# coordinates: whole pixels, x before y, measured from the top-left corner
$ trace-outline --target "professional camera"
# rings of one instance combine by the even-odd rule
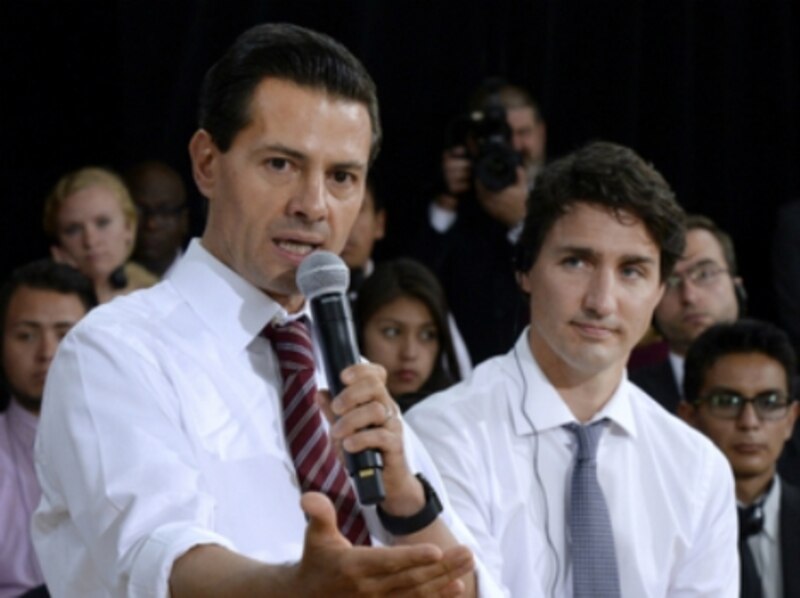
[[[523,162],[511,144],[511,130],[507,122],[505,108],[496,98],[490,96],[481,109],[458,117],[452,121],[448,129],[448,147],[464,145],[472,161],[475,177],[490,191],[499,191],[514,184],[516,180],[516,169]]]

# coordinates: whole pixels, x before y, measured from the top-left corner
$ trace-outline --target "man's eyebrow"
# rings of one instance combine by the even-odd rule
[[[598,254],[597,250],[582,246],[566,245],[556,248],[556,253],[566,255],[570,255],[585,258],[595,258]]]
[[[621,256],[621,263],[629,264],[655,264],[656,260],[650,256],[646,256],[635,254]]]
[[[703,396],[707,396],[720,393],[735,395],[748,399],[751,398],[748,394],[743,392],[737,388],[733,388],[729,386],[719,385],[717,386],[713,386],[703,393]],[[756,397],[763,395],[775,393],[778,394],[787,393],[783,388],[763,388],[751,396]]]
[[[20,327],[41,329],[42,328],[46,328],[51,326],[55,328],[71,327],[75,325],[78,321],[66,320],[56,321],[51,324],[33,320],[20,320],[11,324],[10,328]]]
[[[253,154],[257,154],[267,152],[276,152],[299,160],[303,160],[307,159],[307,155],[304,153],[296,149],[281,143],[273,143],[271,144],[265,144],[256,146],[253,150]]]
[[[712,258],[706,257],[693,263],[689,266],[685,268],[685,272],[686,271],[698,268],[711,265],[715,266],[719,266],[718,262]],[[682,260],[684,263],[690,260]]]
[[[13,322],[11,326],[14,327],[27,327],[40,328],[44,326],[41,322],[33,320],[18,320],[20,321]]]
[[[299,161],[304,161],[308,159],[308,155],[294,148],[279,143],[274,143],[255,147],[252,153],[257,154],[267,152],[276,152],[287,156]],[[366,171],[367,167],[367,161],[349,161],[337,162],[333,164],[334,169],[349,170]]]
[[[601,253],[596,250],[589,247],[569,245],[556,248],[556,253],[587,258],[593,258],[598,257]],[[621,262],[628,263],[655,263],[654,257],[640,254],[624,254],[619,258]]]

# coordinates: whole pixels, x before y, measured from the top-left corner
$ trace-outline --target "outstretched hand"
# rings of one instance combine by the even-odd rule
[[[312,492],[303,495],[300,504],[308,519],[303,556],[297,568],[297,578],[306,595],[345,596],[432,596],[449,597],[462,596],[465,584],[460,578],[475,569],[472,554],[466,547],[458,546],[444,551],[432,544],[422,544],[387,547],[353,547],[337,528],[335,510],[329,499],[323,494]]]

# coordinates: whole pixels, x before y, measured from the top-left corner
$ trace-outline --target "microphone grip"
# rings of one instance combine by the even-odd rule
[[[345,388],[339,377],[342,370],[360,361],[350,310],[349,300],[341,293],[317,296],[311,300],[311,308],[315,326],[323,351],[323,360],[330,389],[335,397]],[[344,452],[346,467],[354,483],[359,500],[362,505],[370,505],[382,502],[385,497],[385,491],[382,474],[383,465],[382,454],[373,448],[356,453]]]

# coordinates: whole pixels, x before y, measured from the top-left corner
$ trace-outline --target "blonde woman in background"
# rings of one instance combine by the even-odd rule
[[[51,252],[55,261],[73,266],[90,278],[93,282],[98,299],[103,304],[116,296],[153,285],[157,280],[156,276],[129,259],[134,247],[137,225],[137,212],[128,190],[120,177],[107,169],[96,167],[86,167],[62,176],[45,202],[44,215],[44,229],[51,242]]]

